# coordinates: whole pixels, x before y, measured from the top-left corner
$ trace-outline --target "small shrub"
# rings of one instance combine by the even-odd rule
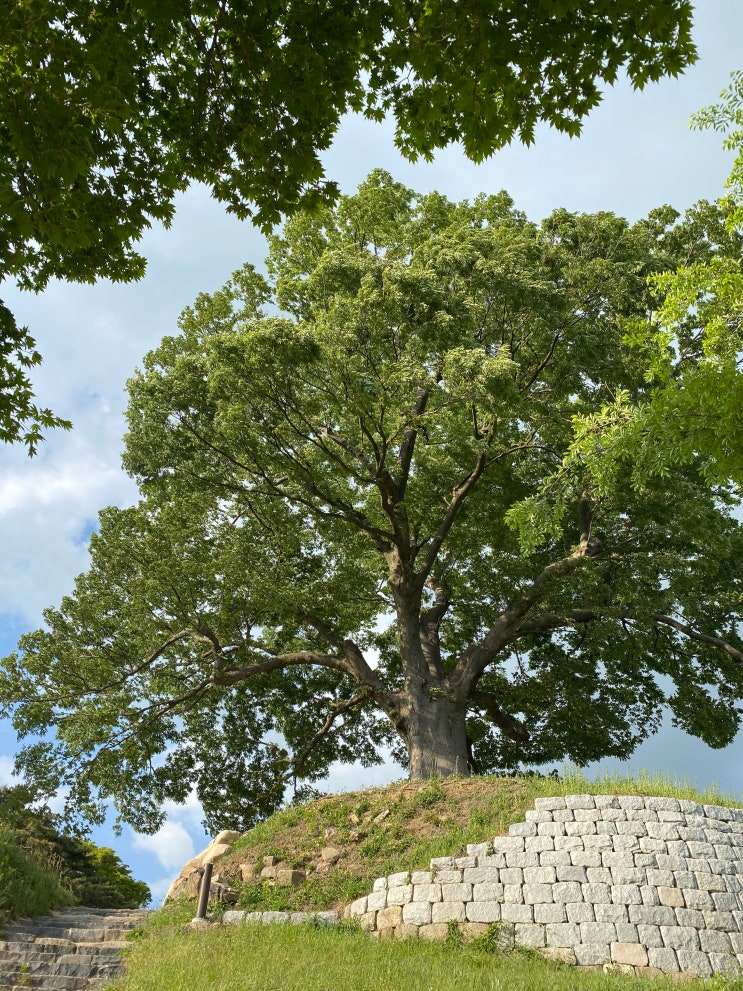
[[[425,808],[429,808],[441,801],[446,801],[447,797],[439,779],[433,779],[416,795],[416,801],[419,806]]]
[[[515,946],[515,930],[512,924],[505,922],[495,922],[489,926],[487,931],[474,939],[471,944],[473,948],[489,953],[502,953],[512,951]]]

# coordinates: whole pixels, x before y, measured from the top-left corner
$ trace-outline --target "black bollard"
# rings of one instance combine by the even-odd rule
[[[200,886],[199,897],[196,917],[193,921],[202,921],[206,920],[206,913],[211,883],[213,868],[213,864],[208,862],[201,868],[202,878]]]

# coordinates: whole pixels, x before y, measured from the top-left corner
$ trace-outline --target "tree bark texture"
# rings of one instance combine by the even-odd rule
[[[411,779],[424,779],[433,777],[468,776],[470,772],[465,721],[466,708],[439,689],[425,684],[410,702],[406,743],[409,757],[409,773]]]

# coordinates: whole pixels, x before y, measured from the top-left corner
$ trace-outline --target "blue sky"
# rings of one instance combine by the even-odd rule
[[[80,286],[54,283],[42,295],[21,294],[12,286],[2,286],[2,296],[35,336],[46,361],[34,377],[40,403],[75,421],[74,432],[52,434],[32,461],[18,449],[0,447],[0,657],[12,651],[20,634],[40,626],[43,607],[57,604],[87,563],[87,540],[101,507],[134,502],[137,489],[119,468],[126,381],[145,353],[173,330],[179,313],[200,291],[213,292],[244,262],[261,263],[266,245],[258,231],[227,216],[202,187],[181,195],[173,228],[150,230],[141,247],[148,260],[148,274],[139,284]],[[687,120],[695,110],[714,101],[734,70],[742,68],[743,4],[738,0],[699,0],[695,20],[701,60],[683,76],[637,94],[623,82],[613,87],[585,125],[583,138],[573,141],[542,128],[533,147],[514,146],[476,167],[455,146],[439,154],[432,163],[408,164],[394,150],[392,127],[348,118],[326,156],[328,174],[350,193],[373,167],[385,167],[394,177],[421,192],[436,189],[455,200],[506,189],[520,208],[536,221],[560,206],[576,211],[609,210],[635,220],[663,202],[682,210],[699,199],[719,197],[732,160],[717,134],[690,131]],[[95,832],[96,841],[112,847],[160,896],[183,862],[206,844],[197,804],[168,808],[168,822],[155,837],[136,837],[128,828],[117,838],[109,825]],[[726,793],[743,793],[743,737],[724,751],[714,751],[666,726],[663,731],[640,748],[628,767],[670,771],[704,786],[715,781]],[[326,787],[329,791],[365,787],[401,777],[398,767],[376,769],[338,768]],[[16,742],[10,726],[0,723],[0,783],[9,782]]]

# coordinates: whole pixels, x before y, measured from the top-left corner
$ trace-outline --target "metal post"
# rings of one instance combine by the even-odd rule
[[[194,921],[201,921],[206,920],[206,911],[210,891],[213,868],[213,864],[208,862],[201,868],[202,877],[199,894],[197,913]]]

